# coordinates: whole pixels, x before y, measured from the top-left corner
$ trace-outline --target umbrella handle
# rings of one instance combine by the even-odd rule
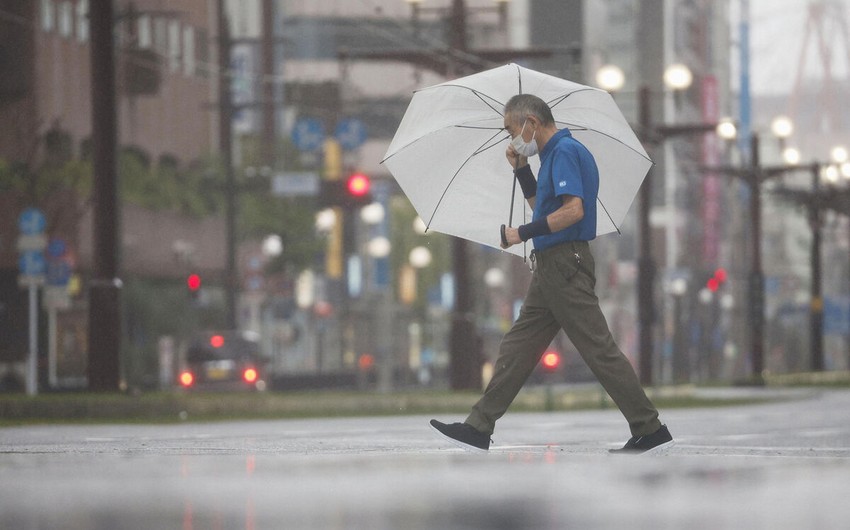
[[[500,228],[501,241],[504,248],[508,248],[508,243],[506,235],[506,225],[502,224]]]

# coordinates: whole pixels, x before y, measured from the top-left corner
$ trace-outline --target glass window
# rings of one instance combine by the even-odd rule
[[[77,38],[81,42],[85,42],[89,40],[89,0],[78,0],[76,7]]]
[[[159,53],[162,56],[166,55],[168,48],[167,21],[163,18],[156,18],[153,22],[153,43],[155,51]]]
[[[181,39],[180,24],[178,21],[171,21],[168,26],[168,54],[171,71],[177,71],[180,67],[180,37]]]
[[[59,32],[62,37],[70,37],[73,31],[73,8],[71,3],[67,1],[63,1],[58,6],[58,26]]]
[[[137,19],[137,45],[139,48],[146,49],[151,48],[153,41],[151,22],[151,17],[148,15],[140,15]]]
[[[55,8],[53,0],[41,0],[41,15],[42,29],[47,32],[53,31],[55,24]]]
[[[201,76],[205,76],[208,75],[209,65],[209,41],[207,33],[203,28],[198,28],[196,31],[197,38],[196,43],[197,47],[196,62],[197,60],[196,73]]]
[[[190,26],[186,26],[183,30],[183,60],[184,74],[189,75],[194,75],[196,66],[195,59],[195,35],[194,28]]]

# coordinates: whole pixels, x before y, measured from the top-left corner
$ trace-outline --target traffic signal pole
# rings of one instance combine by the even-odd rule
[[[114,19],[112,0],[91,0],[89,18],[90,22],[92,134],[94,244],[93,277],[89,285],[89,337],[87,373],[89,389],[93,391],[118,391],[120,380],[121,308],[120,298],[121,282],[118,276],[120,248],[119,243],[119,205],[117,191],[117,120],[113,29]]]
[[[236,266],[236,215],[237,197],[232,158],[232,121],[233,107],[231,96],[229,71],[230,67],[230,53],[231,45],[229,23],[224,0],[218,0],[217,6],[218,14],[218,23],[219,109],[219,145],[225,177],[225,230],[226,234],[225,277],[224,281],[225,293],[225,317],[226,327],[231,330],[237,329],[236,314],[236,293],[237,289]]]
[[[762,266],[761,245],[762,230],[761,225],[761,190],[760,185],[762,178],[760,159],[759,135],[755,132],[751,134],[750,157],[750,209],[752,233],[751,242],[751,276],[750,280],[751,344],[752,377],[755,384],[763,384],[764,360],[764,278]]]
[[[650,168],[647,175],[644,179],[639,192],[639,228],[640,240],[638,264],[638,293],[639,349],[639,376],[641,384],[645,386],[651,386],[653,382],[654,343],[653,339],[654,307],[654,291],[655,265],[652,256],[652,245],[650,215],[652,191],[652,168]],[[650,112],[650,88],[644,85],[639,88],[639,122],[644,141],[648,143],[650,132],[652,126]]]
[[[819,205],[813,200],[810,209],[810,221],[812,233],[811,254],[810,258],[811,270],[810,321],[811,367],[812,371],[823,371],[825,367],[823,345],[824,305],[822,290],[822,270],[821,249],[823,217]],[[814,163],[810,168],[812,180],[812,196],[816,199],[820,194],[820,164]]]

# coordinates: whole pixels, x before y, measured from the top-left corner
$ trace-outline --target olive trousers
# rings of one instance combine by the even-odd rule
[[[563,243],[532,254],[533,273],[532,280],[518,319],[502,340],[493,376],[483,395],[473,408],[466,422],[480,431],[492,434],[497,420],[505,413],[559,330],[563,329],[597,379],[626,418],[633,436],[651,434],[661,427],[658,412],[645,393],[631,364],[617,346],[611,334],[595,293],[595,264],[587,242],[576,241]]]

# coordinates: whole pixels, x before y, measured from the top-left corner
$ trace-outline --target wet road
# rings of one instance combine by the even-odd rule
[[[662,456],[611,456],[606,449],[621,445],[628,435],[618,411],[507,415],[500,423],[490,455],[467,454],[436,438],[427,427],[428,416],[300,420],[167,425],[37,426],[0,429],[0,527],[17,529],[286,528],[319,529],[474,529],[557,528],[704,529],[849,528],[850,520],[850,391],[796,391],[788,401],[746,406],[661,411],[678,444]],[[463,418],[440,417],[447,422]]]

